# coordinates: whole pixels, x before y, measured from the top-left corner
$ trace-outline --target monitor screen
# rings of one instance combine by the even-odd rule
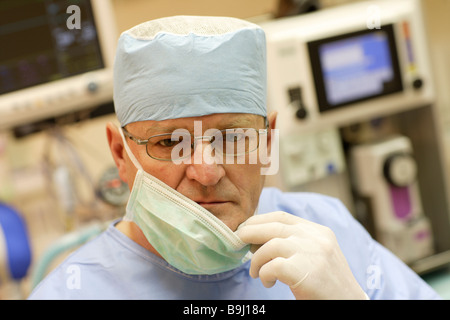
[[[323,111],[396,92],[402,91],[403,87],[400,75],[397,53],[392,25],[387,25],[380,29],[366,30],[312,42],[308,44],[319,106],[319,110]]]
[[[63,0],[0,0],[0,94],[6,93],[84,73],[90,71],[103,68],[104,65],[90,0],[79,0],[75,1]],[[71,5],[76,5],[79,9],[80,18],[78,28],[69,28],[67,22],[75,12],[66,10]]]

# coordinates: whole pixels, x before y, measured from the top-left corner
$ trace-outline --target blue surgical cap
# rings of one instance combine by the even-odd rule
[[[193,117],[219,113],[247,113],[266,116],[266,57],[265,36],[263,30],[255,24],[235,18],[218,17],[176,16],[148,21],[123,32],[119,38],[114,67],[114,103],[117,116],[122,127],[132,122],[148,120],[163,120],[187,117]]]

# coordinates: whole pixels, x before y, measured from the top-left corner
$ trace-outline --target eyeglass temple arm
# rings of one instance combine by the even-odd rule
[[[130,133],[123,127],[121,128],[125,136],[132,140],[133,141],[137,144],[139,145],[143,145],[147,143],[148,142],[148,138],[147,140],[142,140],[135,137]]]

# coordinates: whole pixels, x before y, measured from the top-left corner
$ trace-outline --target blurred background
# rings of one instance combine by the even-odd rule
[[[280,171],[267,177],[267,184],[288,191],[318,192],[338,197],[373,236],[408,264],[446,298],[450,298],[450,277],[447,272],[450,261],[450,204],[449,200],[450,136],[450,0],[382,0],[368,1],[346,0],[241,0],[216,1],[198,0],[45,0],[40,1],[0,0],[0,134],[0,299],[25,299],[36,284],[69,253],[99,233],[113,220],[122,217],[128,196],[128,187],[120,181],[107,144],[105,126],[108,121],[116,122],[112,100],[112,68],[116,42],[120,33],[143,21],[171,15],[210,15],[239,17],[259,24],[267,31],[268,109],[278,111],[280,135]]]

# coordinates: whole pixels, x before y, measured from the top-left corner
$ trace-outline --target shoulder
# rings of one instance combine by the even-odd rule
[[[107,229],[97,236],[80,247],[65,258],[63,262],[46,275],[34,289],[28,299],[115,299],[115,296],[122,290],[117,290],[120,285],[120,280],[126,277],[120,274],[126,270],[127,261],[132,261],[145,260],[145,252],[138,247],[134,247],[128,243],[127,239],[120,239],[124,237],[112,224]]]
[[[94,239],[83,245],[65,258],[61,263],[49,272],[42,279],[36,278],[32,280],[39,282],[32,292],[28,299],[76,299],[82,296],[82,277],[88,276],[82,266],[89,265],[94,267],[106,252],[104,244],[108,242],[104,240],[107,236],[105,232]],[[94,250],[98,252],[97,263],[92,259],[91,254]],[[52,260],[46,261],[46,269],[50,267]]]
[[[264,188],[260,198],[258,212],[262,213],[274,211],[284,211],[289,213],[329,227],[349,227],[349,223],[351,224],[355,222],[352,214],[347,209],[339,199],[321,194],[305,192],[284,192],[274,188]]]

